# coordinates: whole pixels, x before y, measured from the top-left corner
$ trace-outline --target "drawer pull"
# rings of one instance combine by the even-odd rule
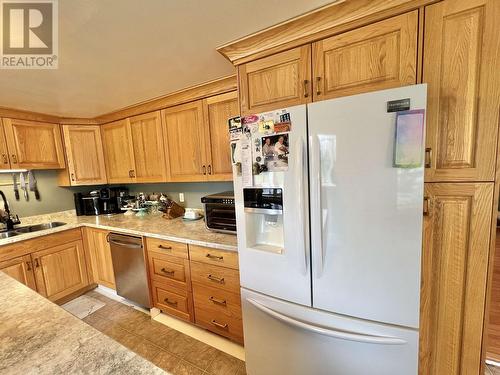
[[[221,278],[214,276],[210,274],[206,277],[210,280],[221,284],[224,284],[224,279],[223,277]]]
[[[172,248],[172,246],[158,245],[158,248],[165,250],[171,250]]]
[[[162,268],[161,271],[162,272],[169,275],[173,275],[175,272],[175,270],[171,270],[164,268]]]
[[[208,254],[207,252],[206,257],[210,259],[223,260],[223,256],[219,256],[213,255],[209,253]]]
[[[227,323],[225,324],[218,323],[217,321],[213,319],[211,322],[213,325],[217,327],[222,329],[226,329],[228,328],[228,324]]]
[[[176,301],[171,301],[167,298],[165,298],[164,301],[167,304],[173,306],[177,306],[178,304],[178,302]]]
[[[209,300],[215,304],[226,306],[227,306],[227,301],[225,300],[221,300],[216,298],[212,296],[208,299],[211,299]]]

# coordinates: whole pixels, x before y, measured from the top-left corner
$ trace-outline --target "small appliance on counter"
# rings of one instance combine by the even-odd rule
[[[234,191],[227,191],[206,196],[201,198],[201,202],[204,204],[205,222],[206,228],[214,232],[236,234],[236,217],[235,208]]]
[[[74,195],[75,207],[77,216],[95,216],[103,214],[107,215],[120,213],[122,212],[121,208],[124,204],[125,199],[128,197],[128,189],[121,187],[116,188],[105,188],[84,193],[75,193]]]

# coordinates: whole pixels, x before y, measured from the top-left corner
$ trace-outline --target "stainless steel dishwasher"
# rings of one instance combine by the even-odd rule
[[[110,245],[113,267],[115,276],[116,290],[118,295],[123,297],[142,306],[150,308],[151,304],[149,292],[148,282],[142,238],[119,234],[114,233],[110,233],[107,238]]]

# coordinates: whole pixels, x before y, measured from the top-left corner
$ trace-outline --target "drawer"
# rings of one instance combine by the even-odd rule
[[[153,293],[153,298],[154,306],[166,313],[170,314],[188,321],[192,321],[192,312],[193,310],[191,292],[180,289],[176,289],[160,283],[154,282],[152,283]]]
[[[235,293],[239,293],[240,288],[239,277],[239,271],[232,269],[196,262],[191,262],[191,278],[192,282],[211,287]]]
[[[148,251],[152,252],[156,252],[185,259],[188,259],[188,249],[187,244],[177,242],[158,239],[152,238],[146,238],[146,244]]]
[[[229,338],[243,344],[243,331],[242,320],[229,317],[215,312],[202,309],[195,307],[195,323],[213,332]]]
[[[194,306],[198,308],[232,318],[237,319],[242,319],[241,306],[241,298],[239,293],[234,293],[215,288],[193,283],[193,290]]]
[[[239,269],[238,262],[238,253],[236,252],[220,250],[199,246],[193,245],[189,245],[189,249],[190,259],[194,261],[236,269]]]
[[[154,252],[150,252],[148,255],[150,279],[155,281],[179,288],[190,290],[191,288],[189,265],[189,261],[187,260]]]

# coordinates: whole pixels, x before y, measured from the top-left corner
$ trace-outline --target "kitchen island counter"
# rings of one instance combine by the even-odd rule
[[[64,222],[66,225],[31,233],[27,233],[0,240],[0,246],[9,244],[37,237],[84,226],[117,232],[125,234],[150,237],[231,251],[237,251],[237,239],[236,235],[211,232],[205,228],[204,220],[192,221],[185,221],[181,218],[167,220],[158,215],[148,215],[144,217],[129,216],[122,214],[110,216],[103,215],[99,216],[76,216],[75,210],[34,216],[22,218],[19,227],[35,224],[51,222]]]
[[[72,315],[22,284],[0,271],[0,351],[0,373],[17,374],[96,374],[165,374],[165,372]]]

